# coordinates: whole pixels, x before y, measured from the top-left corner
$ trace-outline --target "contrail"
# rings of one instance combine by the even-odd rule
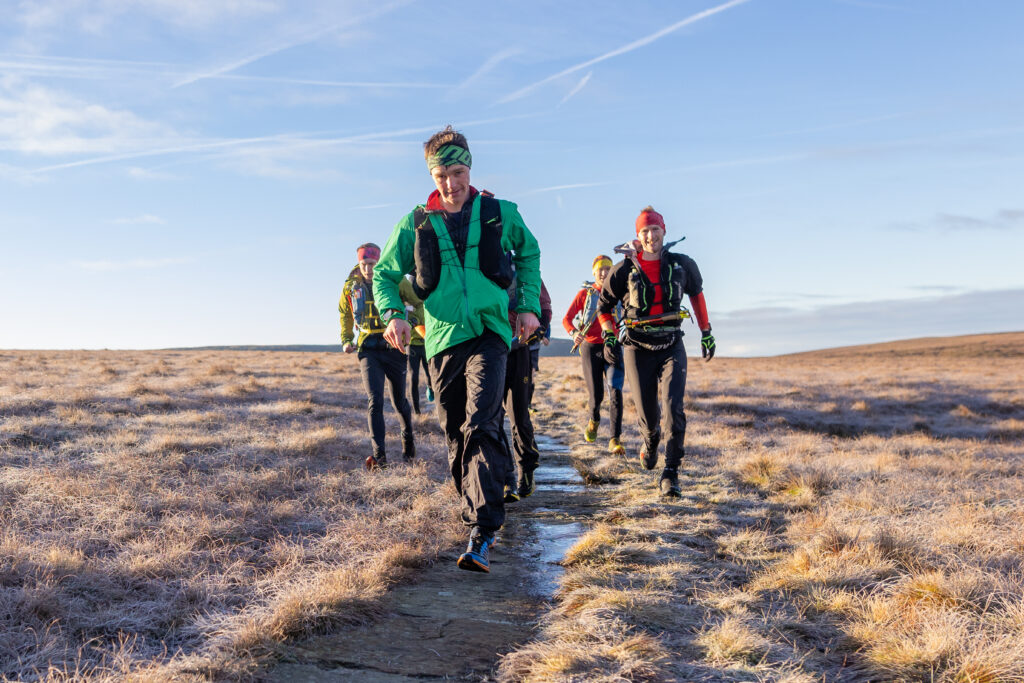
[[[316,29],[297,38],[283,42],[216,68],[188,76],[174,83],[172,87],[176,88],[201,80],[225,74],[268,56],[302,44],[308,43],[337,30],[354,26],[387,13],[399,7],[409,4],[414,0],[400,0],[377,8],[365,14],[353,18],[347,21]]]
[[[568,68],[564,70],[512,93],[499,100],[498,103],[505,103],[519,99],[542,85],[595,64],[632,51],[650,44],[679,29],[726,10],[749,1],[750,0],[731,0],[731,1],[693,15],[661,30],[597,57]]]
[[[461,89],[466,87],[477,80],[484,75],[492,70],[505,60],[522,52],[520,48],[507,48],[489,57],[473,74],[472,74],[455,87]]]
[[[316,138],[304,137],[300,134],[281,134],[266,136],[192,143],[124,153],[113,154],[43,167],[22,173],[28,176],[65,169],[140,158],[173,154],[231,149],[250,144],[271,143],[280,143],[288,145],[291,150],[348,144],[436,132],[444,125],[436,122],[425,126],[331,138]],[[479,126],[538,116],[542,113],[528,113],[462,122],[459,127]]]
[[[558,106],[560,106],[564,104],[583,89],[590,79],[594,71],[589,71],[578,83],[561,101]]]

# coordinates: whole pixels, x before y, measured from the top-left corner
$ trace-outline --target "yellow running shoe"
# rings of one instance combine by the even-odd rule
[[[611,454],[618,455],[624,455],[626,451],[624,447],[618,438],[613,437],[609,442],[608,446],[608,450]]]
[[[596,440],[599,423],[591,418],[584,431],[584,438],[587,443],[592,443]]]

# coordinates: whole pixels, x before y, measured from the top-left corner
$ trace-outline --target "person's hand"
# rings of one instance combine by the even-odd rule
[[[711,334],[711,327],[702,332],[701,345],[702,356],[706,362],[712,359],[716,350],[716,344],[715,339]]]
[[[389,321],[383,336],[386,342],[397,350],[404,352],[410,341],[411,337],[411,328],[409,324],[405,319],[397,318],[393,318]]]
[[[525,343],[530,338],[540,325],[539,321],[536,315],[530,312],[522,312],[517,315],[516,320],[516,335],[521,343]]]
[[[544,346],[548,346],[550,343],[550,339],[547,337],[542,337],[541,342]]]
[[[618,365],[621,358],[621,346],[615,332],[607,329],[603,334],[604,339],[603,356],[606,362],[610,365]]]
[[[582,344],[585,339],[585,335],[580,332],[576,332],[573,337],[573,341],[574,345],[578,346]]]
[[[350,354],[356,351],[358,347],[353,343],[349,342],[344,344],[342,349],[345,354]]]

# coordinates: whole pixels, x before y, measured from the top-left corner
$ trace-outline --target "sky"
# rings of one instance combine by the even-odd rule
[[[432,190],[421,143],[449,122],[467,135],[473,153],[472,184],[514,202],[542,247],[542,276],[552,294],[557,322],[589,272],[593,257],[634,236],[634,217],[649,203],[665,216],[668,239],[699,264],[712,326],[721,355],[755,356],[914,337],[1024,330],[1024,40],[1024,2],[948,0],[512,1],[431,3],[348,0],[3,0],[0,15],[0,349],[116,349],[248,344],[331,344],[339,341],[337,298],[361,243],[386,241],[394,225]]]

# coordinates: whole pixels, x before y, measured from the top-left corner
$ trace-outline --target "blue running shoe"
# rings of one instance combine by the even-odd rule
[[[481,531],[479,527],[473,527],[466,552],[458,558],[457,565],[460,569],[485,573],[489,573],[488,549],[493,543],[493,535]]]
[[[430,402],[434,401],[434,393],[432,389],[428,386],[426,390],[426,399],[429,403]]]

